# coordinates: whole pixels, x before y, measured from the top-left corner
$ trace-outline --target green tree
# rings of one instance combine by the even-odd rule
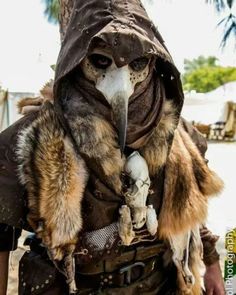
[[[44,11],[46,18],[47,16],[48,21],[54,23],[58,23],[59,11],[59,0],[43,0],[45,4],[45,11]]]
[[[69,23],[70,17],[74,2],[74,0],[42,0],[45,4],[45,10],[44,12],[49,22],[58,23],[59,23],[61,41],[63,41],[67,27],[68,23]]]
[[[202,67],[208,66],[209,67],[213,67],[217,66],[217,62],[218,60],[217,58],[213,56],[205,57],[201,55],[201,56],[192,60],[184,59],[184,69],[185,73],[189,73],[194,71]]]
[[[218,12],[222,12],[226,10],[226,9],[229,10],[229,14],[221,20],[218,24],[218,26],[223,26],[224,31],[223,36],[221,43],[221,47],[223,48],[227,45],[226,44],[231,37],[235,40],[236,40],[236,17],[232,11],[233,11],[233,7],[235,7],[236,5],[236,0],[206,0],[207,3],[213,4]]]
[[[185,73],[183,76],[183,84],[184,90],[188,91],[195,90],[202,93],[207,92],[213,90],[221,85],[231,81],[236,81],[236,68],[232,67],[222,67],[217,65],[217,59],[211,56],[207,58],[200,56],[199,58],[192,60],[194,61],[185,60]]]

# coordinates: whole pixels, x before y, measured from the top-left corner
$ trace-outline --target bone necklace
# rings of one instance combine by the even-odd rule
[[[133,183],[125,194],[125,203],[127,204],[122,206],[119,211],[120,215],[119,224],[119,234],[123,244],[127,246],[141,241],[149,236],[155,236],[157,229],[158,225],[157,216],[155,210],[152,205],[146,205],[147,199],[149,192],[150,184],[150,180],[148,168],[147,164],[144,158],[136,151],[127,158],[124,169],[130,178]],[[139,231],[146,223],[146,225],[149,234],[142,235],[143,230]],[[137,236],[138,240],[135,239]]]

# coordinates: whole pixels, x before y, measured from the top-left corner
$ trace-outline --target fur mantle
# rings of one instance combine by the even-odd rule
[[[80,216],[80,206],[87,180],[88,171],[92,168],[118,195],[122,195],[122,182],[120,177],[124,168],[125,158],[120,156],[116,133],[109,123],[99,116],[89,114],[89,116],[68,118],[68,122],[80,155],[74,149],[70,139],[60,125],[55,115],[52,104],[47,102],[39,113],[38,119],[19,135],[18,146],[19,174],[21,180],[28,190],[29,200],[29,220],[34,230],[42,237],[44,242],[51,251],[52,258],[62,259],[68,252],[72,253],[77,240],[77,236],[82,227],[82,222],[78,216]],[[179,272],[180,294],[200,294],[199,274],[197,269],[198,262],[201,255],[201,243],[199,233],[199,227],[206,221],[208,198],[220,192],[223,186],[222,181],[207,165],[196,146],[181,124],[177,122],[175,106],[166,100],[162,117],[148,142],[139,151],[146,161],[149,169],[150,176],[154,177],[160,169],[165,169],[164,193],[162,206],[159,217],[158,237],[169,242],[172,249],[172,256]],[[186,257],[186,248],[190,253],[187,270],[194,274],[195,279],[190,288],[182,274],[182,263]],[[60,211],[63,215],[58,224],[60,203],[64,206]],[[32,102],[26,100],[20,105],[24,108]]]

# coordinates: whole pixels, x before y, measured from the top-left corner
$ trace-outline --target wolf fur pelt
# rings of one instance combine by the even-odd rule
[[[117,142],[117,136],[111,125],[100,116],[91,115],[71,119],[68,116],[68,122],[80,154],[75,154],[73,147],[65,133],[60,127],[51,105],[47,103],[43,108],[37,120],[20,135],[19,139],[18,154],[21,162],[19,174],[29,193],[29,220],[35,230],[50,249],[59,248],[64,250],[64,245],[74,245],[76,241],[76,236],[81,228],[80,211],[80,204],[87,178],[86,167],[84,163],[96,163],[93,169],[117,194],[122,195],[122,184],[120,176],[124,168],[125,159],[121,157]],[[165,168],[165,177],[163,203],[159,216],[158,237],[169,242],[171,249],[171,257],[176,265],[178,272],[179,294],[200,294],[199,264],[202,248],[199,229],[206,219],[208,198],[220,192],[223,186],[222,182],[214,172],[209,169],[196,146],[181,124],[177,122],[175,107],[171,102],[166,101],[164,107],[162,118],[148,142],[139,151],[146,161],[148,165],[150,176],[154,177],[160,169]],[[43,220],[43,228],[38,231],[38,224],[39,220]],[[57,238],[62,231],[61,239]],[[170,149],[170,143],[173,138],[173,142]],[[58,254],[60,258],[64,255]],[[62,228],[66,229],[65,234]],[[76,211],[77,215],[72,214]],[[53,190],[49,190],[52,186]]]
[[[73,280],[74,269],[72,256],[78,239],[78,234],[82,228],[81,209],[81,204],[88,175],[86,166],[82,158],[76,153],[70,140],[61,127],[55,114],[52,103],[46,102],[43,108],[40,110],[39,115],[35,121],[19,135],[18,144],[19,175],[22,184],[26,186],[28,197],[28,204],[29,212],[27,218],[29,223],[32,228],[42,240],[48,250],[49,255],[61,272],[64,272],[67,277],[70,287],[71,294],[75,289],[75,283]],[[58,261],[63,261],[64,265],[59,266]]]

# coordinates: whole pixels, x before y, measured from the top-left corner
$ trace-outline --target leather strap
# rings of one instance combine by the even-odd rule
[[[122,267],[114,272],[103,272],[99,274],[88,275],[77,273],[79,275],[78,280],[79,281],[83,280],[83,276],[87,280],[91,281],[93,288],[116,287],[124,287],[134,283],[140,280],[142,280],[149,276],[153,271],[158,269],[158,263],[156,258],[152,258],[147,261],[143,262],[136,262]],[[138,272],[138,275],[133,276],[134,272]]]
[[[136,249],[122,253],[121,255],[110,260],[105,260],[81,266],[78,267],[78,271],[80,274],[87,275],[93,275],[100,274],[106,272],[111,273],[115,271],[125,264],[132,263],[139,261],[144,261],[154,257],[160,256],[160,254],[164,252],[164,247],[162,243],[160,244],[154,244],[156,245],[137,247]]]

